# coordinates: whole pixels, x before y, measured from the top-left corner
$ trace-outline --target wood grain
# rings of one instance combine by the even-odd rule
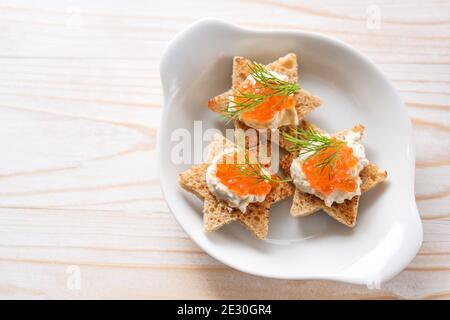
[[[449,299],[450,293],[450,1],[376,1],[381,13],[380,29],[367,29],[367,10],[372,1],[292,1],[256,0],[216,2],[210,1],[132,1],[116,0],[107,2],[82,0],[75,5],[70,1],[15,1],[1,0],[0,5],[0,221],[0,298],[314,298],[381,299],[400,298]],[[159,124],[162,96],[159,78],[159,58],[167,43],[174,34],[193,21],[204,16],[214,16],[244,26],[262,29],[272,28],[316,31],[338,38],[354,46],[373,59],[393,82],[405,102],[414,127],[417,165],[415,191],[424,226],[424,242],[420,252],[408,268],[378,290],[327,281],[285,281],[259,278],[235,271],[214,260],[197,247],[181,229],[168,210],[159,187],[155,148],[155,139]],[[71,265],[80,266],[81,290],[68,289],[66,268]]]

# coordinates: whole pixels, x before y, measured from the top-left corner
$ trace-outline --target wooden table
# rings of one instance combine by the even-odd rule
[[[0,298],[350,298],[450,298],[450,1],[376,1],[377,6],[369,6],[375,1],[286,1],[264,0],[232,1],[91,1],[18,1],[0,0]],[[327,281],[283,281],[260,278],[232,270],[207,255],[190,240],[168,210],[159,187],[155,143],[161,112],[162,95],[159,77],[159,58],[169,39],[182,28],[200,17],[217,17],[248,27],[318,31],[350,43],[372,58],[393,82],[405,101],[414,127],[417,156],[416,196],[424,227],[424,243],[417,257],[400,275],[377,290]]]

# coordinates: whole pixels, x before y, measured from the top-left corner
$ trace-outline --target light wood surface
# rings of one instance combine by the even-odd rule
[[[450,298],[450,1],[376,1],[377,7],[368,7],[375,1],[286,1],[264,0],[230,1],[92,1],[0,1],[0,298],[295,298]],[[416,196],[424,228],[424,243],[417,257],[401,274],[377,290],[327,281],[283,281],[260,278],[232,270],[208,256],[192,242],[170,214],[160,191],[156,163],[155,140],[160,118],[162,96],[159,75],[159,58],[169,39],[186,25],[201,17],[218,17],[243,26],[258,28],[283,28],[318,31],[350,43],[373,59],[393,82],[407,105],[414,128],[417,155]],[[378,29],[366,21],[378,9],[382,16]],[[80,275],[80,288],[72,283]]]

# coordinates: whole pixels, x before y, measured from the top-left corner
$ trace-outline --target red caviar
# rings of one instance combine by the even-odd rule
[[[345,145],[334,144],[311,156],[302,164],[302,169],[312,189],[320,191],[325,195],[328,195],[334,191],[339,190],[345,192],[352,192],[356,190],[357,185],[356,181],[351,175],[352,168],[356,166],[359,160],[353,155],[353,149]],[[334,153],[336,157],[332,164],[323,165]],[[336,139],[333,139],[338,143]]]
[[[268,194],[272,187],[268,181],[260,179],[256,174],[250,174],[251,170],[257,170],[261,174],[261,170],[254,165],[251,167],[248,163],[237,164],[237,155],[235,152],[234,155],[227,155],[224,159],[223,163],[217,163],[216,177],[230,190],[240,196],[254,195],[259,196]]]
[[[241,92],[246,93],[250,93],[267,95],[267,99],[261,104],[251,110],[242,113],[241,120],[249,120],[258,122],[263,123],[271,121],[275,117],[276,113],[284,109],[292,109],[295,107],[296,103],[294,96],[287,96],[273,95],[273,90],[269,88],[262,88],[254,81],[249,80],[245,80],[242,84],[240,88]],[[234,97],[236,103],[245,102],[245,98]]]

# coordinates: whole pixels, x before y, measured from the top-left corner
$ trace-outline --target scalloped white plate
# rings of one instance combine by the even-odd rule
[[[162,58],[160,71],[164,93],[164,110],[158,138],[158,152],[162,190],[173,214],[190,237],[211,256],[232,267],[245,272],[266,277],[289,279],[329,279],[359,284],[376,284],[390,279],[406,267],[416,254],[422,242],[422,227],[414,198],[414,172],[415,164],[411,125],[406,110],[394,88],[378,68],[366,57],[349,45],[319,34],[299,31],[256,31],[240,28],[220,21],[207,19],[196,22],[177,35],[169,44]],[[224,129],[218,117],[206,107],[208,99],[228,89],[231,84],[232,56],[239,55],[266,63],[290,52],[295,52],[299,59],[300,85],[323,98],[323,106],[307,117],[332,133],[362,123],[367,127],[364,141],[368,158],[388,171],[388,181],[361,197],[357,224],[354,229],[347,228],[320,212],[305,218],[295,218],[289,215],[291,199],[271,207],[269,233],[267,241],[258,240],[238,223],[233,223],[210,235],[203,232],[201,201],[178,186],[178,174],[191,165],[176,165],[171,160],[172,147],[179,142],[172,141],[171,134],[179,127],[194,133],[194,120],[202,120],[203,130],[210,128]],[[200,143],[195,141],[195,152],[201,152]]]

